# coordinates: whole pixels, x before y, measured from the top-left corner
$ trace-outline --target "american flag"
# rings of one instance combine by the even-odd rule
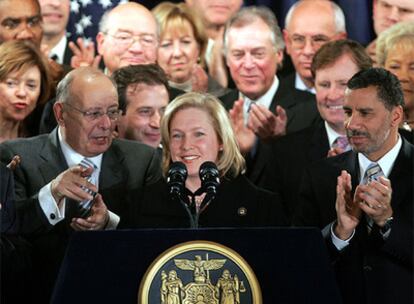
[[[68,40],[75,41],[79,37],[83,38],[87,41],[95,41],[95,38],[99,30],[99,24],[101,17],[104,13],[106,11],[111,9],[117,5],[124,2],[129,2],[126,0],[70,0],[70,16],[67,28],[68,36]]]

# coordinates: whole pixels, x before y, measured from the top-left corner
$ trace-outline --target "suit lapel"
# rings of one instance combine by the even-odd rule
[[[322,119],[317,124],[313,129],[314,131],[312,135],[311,134],[312,137],[310,141],[310,145],[308,155],[308,161],[312,162],[326,157],[329,149],[329,145],[327,133]]]
[[[391,183],[392,191],[392,200],[393,204],[398,204],[402,202],[408,191],[413,191],[413,157],[414,159],[413,151],[413,147],[403,138],[403,143],[399,153],[394,164],[391,172],[389,176]],[[392,207],[396,207],[395,205]]]
[[[59,140],[58,142],[57,127],[49,134],[48,140],[44,144],[40,152],[40,157],[44,160],[39,166],[39,170],[44,180],[45,184],[53,179],[62,172],[68,168],[68,166],[60,148]]]
[[[99,178],[99,186],[100,190],[105,189],[111,188],[116,185],[123,181],[122,174],[122,167],[121,165],[124,160],[124,157],[116,148],[113,143],[110,148],[104,153],[103,157],[101,170]]]

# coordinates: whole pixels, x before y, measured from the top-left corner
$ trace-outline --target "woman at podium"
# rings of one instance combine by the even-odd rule
[[[204,227],[240,227],[279,226],[286,225],[286,221],[278,195],[256,187],[244,176],[245,162],[239,150],[236,138],[228,114],[216,97],[208,94],[192,92],[181,95],[173,100],[167,107],[161,122],[162,150],[162,164],[164,179],[157,183],[143,189],[129,198],[136,200],[135,209],[130,220],[121,221],[120,227],[135,228],[149,227],[153,228]]]

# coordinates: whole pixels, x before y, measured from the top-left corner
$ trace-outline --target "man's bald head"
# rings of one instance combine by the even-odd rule
[[[159,36],[157,23],[155,18],[147,8],[140,4],[133,2],[129,2],[117,6],[103,16],[100,25],[100,31],[97,37],[98,51],[103,57],[104,63],[108,70],[109,74],[122,67],[131,65],[155,63]]]

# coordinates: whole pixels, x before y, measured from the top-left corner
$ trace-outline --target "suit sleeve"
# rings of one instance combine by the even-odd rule
[[[27,174],[21,163],[14,171],[15,199],[14,205],[16,211],[17,223],[20,223],[15,228],[18,233],[27,235],[46,232],[50,230],[52,227],[48,222],[39,204],[37,193],[35,195],[29,196],[26,189],[27,180],[26,179]],[[7,163],[14,157],[12,156],[22,154],[15,151],[5,143],[0,146],[0,153],[1,161]]]

